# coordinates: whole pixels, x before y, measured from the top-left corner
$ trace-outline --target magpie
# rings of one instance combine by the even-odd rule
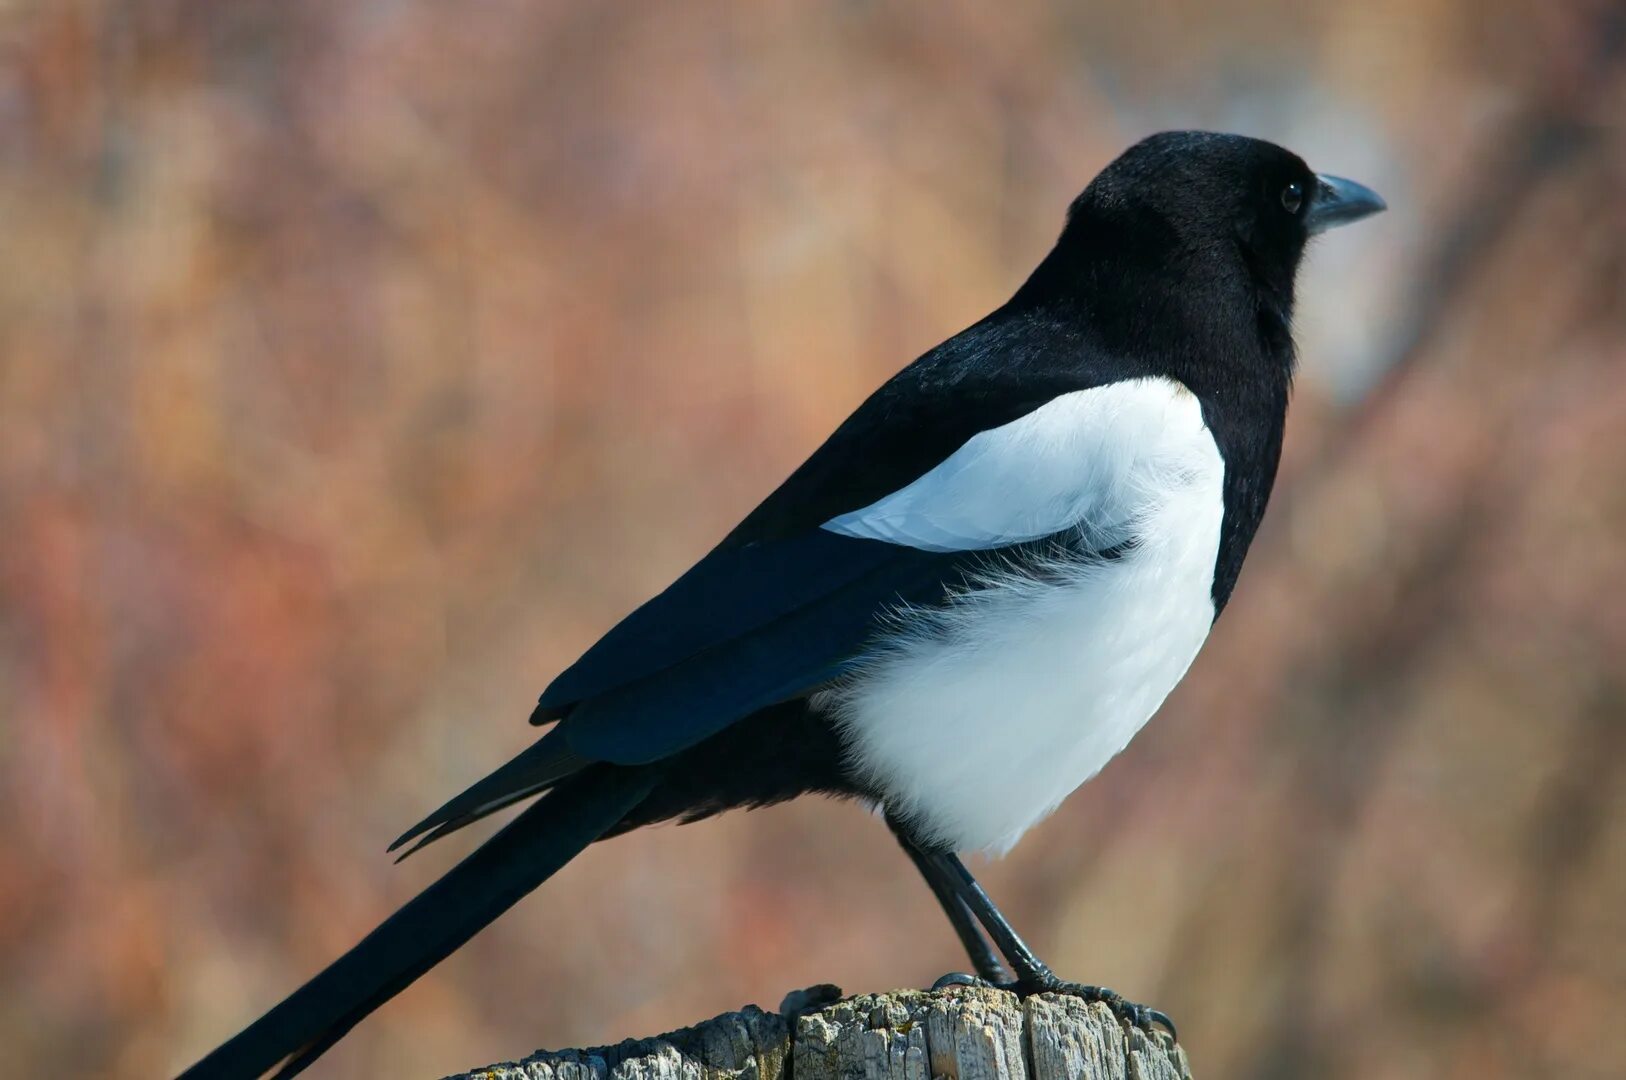
[[[616,625],[543,691],[530,722],[549,727],[533,744],[414,826],[390,847],[421,846],[522,800],[532,805],[333,964],[184,1074],[188,1078],[290,1076],[594,842],[658,821],[689,821],[816,792],[876,806],[946,912],[977,973],[944,977],[1105,1000],[1126,1023],[1172,1025],[1165,1016],[1103,988],[1063,981],[1021,940],[956,854],[1004,851],[1126,746],[1183,676],[1228,601],[1274,485],[1296,355],[1291,333],[1296,271],[1311,236],[1386,209],[1378,194],[1350,180],[1315,173],[1292,152],[1259,139],[1205,132],[1164,132],[1135,144],[1104,169],[1072,204],[1056,245],[1005,305],[899,371],[864,402],[805,463],[683,576]]]

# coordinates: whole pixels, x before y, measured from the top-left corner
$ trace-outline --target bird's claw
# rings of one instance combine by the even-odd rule
[[[1173,1020],[1163,1011],[1130,1001],[1109,988],[1061,980],[1053,975],[1005,983],[995,983],[975,975],[961,972],[952,972],[942,976],[931,985],[933,991],[955,986],[969,986],[999,989],[1014,993],[1023,998],[1042,993],[1052,993],[1075,997],[1091,1003],[1098,1002],[1106,1005],[1120,1021],[1148,1032],[1156,1025],[1163,1027],[1177,1042],[1178,1036]]]
[[[930,989],[936,991],[955,986],[990,987],[994,985],[987,980],[972,974],[961,972],[951,972],[942,976],[933,983]]]
[[[1051,977],[1017,983],[1009,988],[1024,997],[1037,993],[1055,993],[1076,997],[1089,1002],[1099,1002],[1106,1005],[1120,1021],[1148,1032],[1156,1025],[1164,1028],[1177,1042],[1178,1036],[1173,1020],[1163,1011],[1130,1001],[1109,988],[1066,981]]]

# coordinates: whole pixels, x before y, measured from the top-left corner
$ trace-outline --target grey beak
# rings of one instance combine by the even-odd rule
[[[1381,196],[1366,186],[1344,178],[1317,173],[1317,186],[1305,218],[1306,227],[1311,234],[1356,221],[1387,209],[1387,205]]]

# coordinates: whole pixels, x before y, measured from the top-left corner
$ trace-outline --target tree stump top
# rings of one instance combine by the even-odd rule
[[[1144,1080],[1192,1080],[1184,1051],[1164,1032],[1149,1033],[1122,1025],[1105,1006],[1059,995],[1040,995],[1024,1000],[1004,991],[969,987],[859,995],[838,1000],[835,987],[821,987],[791,995],[776,1014],[751,1006],[666,1035],[599,1048],[541,1051],[520,1062],[492,1065],[449,1080],[873,1080]]]

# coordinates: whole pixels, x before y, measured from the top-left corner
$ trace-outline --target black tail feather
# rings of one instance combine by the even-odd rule
[[[430,834],[398,858],[398,862],[430,843],[474,821],[548,789],[564,778],[581,770],[592,763],[573,752],[555,730],[542,737],[515,757],[444,804],[395,840],[387,850],[391,852],[425,833]]]
[[[290,1077],[306,1067],[354,1025],[456,949],[621,820],[647,796],[657,781],[657,769],[598,766],[571,776],[369,934],[359,944],[243,1031],[183,1073],[181,1080],[252,1080],[284,1061],[279,1077]]]

